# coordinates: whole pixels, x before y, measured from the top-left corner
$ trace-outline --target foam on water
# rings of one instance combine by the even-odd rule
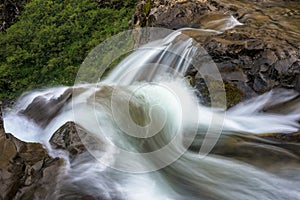
[[[279,200],[300,199],[300,180],[289,178],[265,171],[256,167],[236,160],[221,156],[209,155],[201,159],[198,153],[187,149],[197,136],[209,135],[221,137],[237,133],[247,135],[262,133],[289,133],[299,130],[300,108],[300,101],[295,102],[282,111],[271,108],[296,98],[297,94],[289,91],[280,97],[273,91],[238,105],[227,111],[217,108],[211,108],[201,105],[198,101],[194,91],[183,77],[185,71],[189,66],[197,50],[192,40],[181,35],[181,31],[177,31],[166,38],[146,45],[134,52],[119,64],[103,82],[91,84],[83,84],[72,87],[61,87],[31,92],[20,98],[13,109],[5,113],[4,118],[5,130],[14,134],[17,138],[29,142],[41,142],[46,146],[52,155],[61,156],[67,159],[67,163],[59,180],[56,192],[49,195],[48,199],[75,199],[89,195],[105,199],[205,199],[221,199],[225,200],[240,199],[262,199]],[[48,142],[53,133],[68,121],[72,121],[81,127],[93,139],[83,141],[89,151],[80,155],[74,160],[69,160],[57,150],[52,149]],[[35,99],[44,99],[40,102],[43,108],[52,109],[54,105],[56,116],[51,120],[39,118],[42,113],[34,115],[24,111],[30,106],[34,107]],[[233,17],[224,19],[228,24],[221,31],[240,24]],[[290,168],[288,177],[297,177],[298,169]],[[224,127],[219,135],[214,132],[214,127]],[[276,101],[269,106],[270,102],[276,96]],[[60,102],[54,101],[65,95]],[[56,104],[61,104],[61,107],[55,107]]]

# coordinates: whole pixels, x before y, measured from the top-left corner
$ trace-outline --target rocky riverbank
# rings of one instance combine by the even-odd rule
[[[68,161],[58,157],[54,158],[50,156],[45,147],[37,143],[27,143],[19,140],[12,135],[4,131],[1,117],[0,138],[0,199],[6,200],[15,199],[29,200],[36,199],[49,199],[58,198],[60,189],[56,189],[64,178],[64,168]],[[53,149],[61,150],[64,155],[68,155],[71,163],[81,154],[89,155],[84,145],[81,140],[81,138],[88,137],[84,130],[72,122],[68,122],[55,132],[49,142]],[[84,191],[77,191],[81,193],[82,199],[100,199],[84,193]]]
[[[56,189],[56,180],[59,175],[59,169],[64,163],[63,159],[50,157],[46,149],[41,144],[35,143],[26,143],[19,140],[9,133],[5,133],[3,127],[2,116],[0,119],[0,192],[0,199],[6,200],[11,199],[44,199]]]
[[[175,30],[186,27],[201,29],[220,29],[223,24],[227,22],[228,16],[232,16],[243,24],[219,34],[209,34],[196,30],[186,31],[186,34],[190,35],[204,47],[217,65],[226,84],[241,92],[240,98],[231,98],[237,94],[227,93],[230,102],[230,98],[234,101],[228,105],[231,106],[239,101],[265,92],[273,88],[282,87],[300,91],[300,42],[299,38],[300,34],[300,9],[298,1],[289,1],[271,0],[250,2],[246,1],[237,1],[239,2],[212,0],[170,0],[168,1],[158,0],[152,1],[141,1],[132,19],[132,27],[146,26],[161,27]],[[196,88],[201,90],[201,76],[194,73]]]
[[[6,200],[11,199],[22,199],[26,200],[37,199],[53,199],[53,196],[59,196],[60,189],[66,190],[62,186],[64,179],[64,168],[67,162],[61,158],[54,158],[50,156],[47,151],[41,144],[35,143],[26,143],[19,140],[10,134],[4,133],[3,127],[0,127],[0,190],[1,194],[0,199]],[[300,147],[299,142],[300,137],[299,133],[289,135],[283,134],[266,134],[258,137],[254,136],[248,136],[237,134],[222,137],[215,146],[212,152],[214,154],[233,158],[270,171],[277,170],[287,165],[294,166],[299,166]],[[50,139],[50,143],[53,149],[60,150],[69,156],[69,160],[71,164],[79,158],[90,156],[81,139],[89,137],[84,130],[72,122],[68,122],[56,131]],[[101,199],[101,197],[94,196],[83,191],[77,191],[76,195],[82,199]],[[190,150],[195,151],[200,150],[192,146]]]
[[[243,100],[255,96],[271,89],[281,87],[295,90],[300,92],[300,39],[300,8],[296,0],[287,2],[276,0],[262,0],[249,3],[245,1],[232,2],[228,1],[208,0],[156,0],[152,1],[141,1],[137,7],[131,22],[133,27],[155,26],[173,29],[188,27],[199,29],[218,29],[231,15],[243,24],[219,34],[206,34],[198,30],[190,30],[185,33],[190,35],[204,47],[218,66],[225,83],[225,87],[229,101],[229,107]],[[62,158],[54,158],[50,156],[45,147],[37,143],[26,143],[19,140],[12,135],[4,131],[2,118],[0,115],[0,199],[6,200],[11,199],[50,199],[57,186],[57,182],[62,176],[61,172],[66,163]],[[281,165],[282,159],[286,163],[299,164],[300,149],[299,144],[300,132],[291,135],[281,134],[266,134],[259,137],[246,138],[238,134],[220,141],[213,151],[213,153],[238,159],[260,167],[268,166],[275,163]],[[68,122],[54,133],[50,141],[52,148],[64,151],[72,161],[79,155],[87,152],[81,141],[81,137],[86,137],[86,132],[72,122]],[[187,73],[193,80],[196,89],[205,90],[201,75],[191,68]],[[84,194],[82,199],[95,199],[94,197]]]

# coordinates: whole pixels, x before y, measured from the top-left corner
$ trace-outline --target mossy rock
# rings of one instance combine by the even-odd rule
[[[221,107],[221,108],[225,106],[229,108],[241,102],[244,96],[243,91],[237,87],[237,85],[233,83],[230,83],[224,80],[223,81],[215,80],[211,78],[206,78],[206,81],[202,78],[197,77],[189,75],[187,76],[186,76],[190,85],[194,87],[197,91],[197,95],[199,96],[200,100],[201,103],[207,106]]]

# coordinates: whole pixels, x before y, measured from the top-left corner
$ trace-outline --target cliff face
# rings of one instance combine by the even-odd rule
[[[217,64],[225,82],[242,92],[242,97],[247,98],[264,92],[277,87],[291,88],[300,91],[300,41],[299,37],[300,33],[300,9],[299,4],[295,1],[289,1],[271,0],[251,2],[243,1],[193,0],[188,1],[182,0],[155,0],[153,1],[141,1],[137,7],[136,11],[132,19],[132,26],[149,26],[162,27],[174,30],[185,27],[211,29],[222,29],[222,20],[231,15],[244,25],[242,25],[228,30],[221,34],[213,35],[205,35],[198,31],[190,31],[185,33],[191,36],[203,46]],[[188,73],[193,75],[196,80],[196,87],[201,88],[197,83],[201,83],[200,76],[196,74]]]

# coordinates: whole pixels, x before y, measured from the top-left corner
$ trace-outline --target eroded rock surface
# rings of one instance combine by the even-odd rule
[[[78,178],[80,179],[76,179],[78,172],[88,171],[94,167],[91,163],[98,163],[97,159],[93,155],[90,151],[96,150],[99,151],[103,146],[99,140],[88,133],[89,132],[73,122],[67,122],[54,133],[50,140],[50,143],[55,150],[59,150],[67,153],[70,166],[67,175],[60,180],[60,184],[59,188],[57,192],[59,199],[91,199],[89,200],[98,199],[107,199],[107,190],[102,191],[94,185],[93,181],[91,181],[79,175]],[[110,195],[112,199],[119,197],[116,191],[112,191]],[[95,178],[99,175],[95,174]],[[89,163],[90,165],[86,165]]]
[[[59,169],[63,162],[61,159],[49,157],[40,144],[27,144],[19,141],[10,134],[5,135],[1,134],[0,142],[1,144],[0,174],[1,180],[1,195],[2,199],[45,199],[54,191],[56,178],[59,174]]]
[[[64,163],[62,159],[50,157],[42,145],[37,143],[26,143],[19,140],[12,135],[5,133],[2,124],[2,118],[0,118],[1,123],[0,124],[0,199],[6,200],[15,199],[22,199],[26,200],[39,199],[49,199],[55,189],[56,180],[59,175],[59,169]]]
[[[86,132],[79,126],[77,125],[73,122],[68,122],[65,124],[54,133],[50,140],[50,143],[54,149],[58,149],[67,151],[69,154],[70,158],[74,158],[78,155],[87,151],[87,150],[82,141],[88,136]]]
[[[135,12],[132,22],[132,26],[149,26],[162,27],[175,30],[186,27],[197,28],[197,30],[191,30],[186,32],[203,46],[213,59],[217,65],[226,84],[230,84],[230,86],[241,92],[240,100],[251,97],[277,87],[291,88],[300,91],[300,42],[299,38],[300,34],[300,4],[296,1],[271,0],[250,2],[246,1],[192,0],[188,1],[182,0],[156,0],[152,1],[141,1]],[[218,34],[199,31],[199,29],[204,29],[223,30],[226,23],[230,26],[229,15],[235,18],[244,25],[237,26],[222,33]],[[202,88],[200,80],[201,76],[194,74],[196,89]]]
[[[21,114],[25,115],[26,117],[31,119],[35,121],[36,123],[42,127],[46,127],[53,118],[58,115],[58,114],[66,103],[72,98],[72,88],[68,89],[60,96],[59,97],[50,99],[50,100],[45,97],[41,96],[34,98],[32,102],[25,109],[21,111]],[[40,114],[43,113],[42,115]]]

